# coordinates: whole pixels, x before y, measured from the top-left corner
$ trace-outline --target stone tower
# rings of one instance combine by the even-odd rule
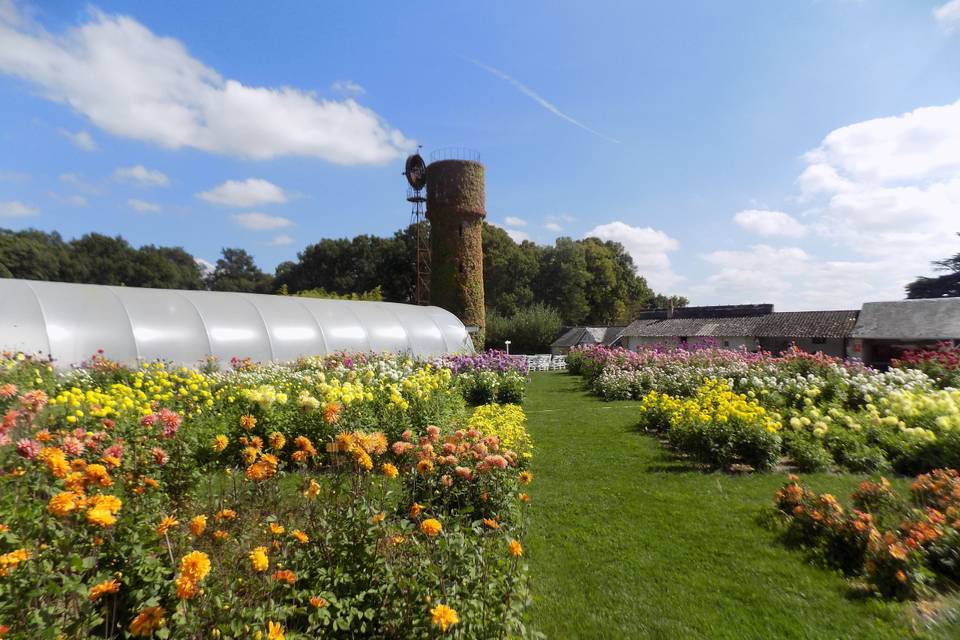
[[[480,350],[484,347],[485,318],[483,270],[482,227],[485,211],[484,167],[480,162],[464,160],[439,160],[427,166],[427,217],[430,223],[431,245],[431,273],[430,292],[431,304],[444,308],[459,317],[465,325],[476,325],[480,330],[472,336],[475,348]]]

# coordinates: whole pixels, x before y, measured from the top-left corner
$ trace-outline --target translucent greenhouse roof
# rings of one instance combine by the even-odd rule
[[[130,364],[159,359],[192,366],[211,355],[223,360],[249,357],[255,361],[291,361],[301,356],[322,355],[338,351],[407,353],[422,357],[474,350],[462,321],[441,308],[379,302],[331,300],[256,294],[157,289],[0,279],[0,349],[48,354],[62,367],[86,360],[100,348],[111,359]]]

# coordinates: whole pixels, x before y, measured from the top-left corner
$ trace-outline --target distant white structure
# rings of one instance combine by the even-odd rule
[[[380,302],[349,301],[239,293],[157,289],[0,279],[0,349],[50,355],[63,368],[88,358],[100,348],[111,359],[129,364],[159,359],[192,366],[212,355],[222,360],[248,357],[256,361],[291,361],[302,356],[323,355],[338,351],[365,352],[400,352],[422,357],[474,351],[463,323],[452,314],[440,308]]]

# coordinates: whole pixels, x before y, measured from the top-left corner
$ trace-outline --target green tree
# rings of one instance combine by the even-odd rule
[[[582,244],[566,237],[556,239],[554,247],[547,247],[543,250],[540,268],[536,281],[535,289],[538,301],[555,308],[559,310],[565,324],[582,324],[588,317],[591,311],[587,291],[591,278],[588,272],[585,251]]]
[[[273,288],[273,278],[260,270],[255,263],[251,255],[241,248],[223,248],[222,257],[218,259],[214,270],[208,279],[207,285],[210,290],[233,292],[270,293]]]
[[[0,228],[0,277],[9,277],[36,280],[59,280],[76,281],[71,275],[70,256],[69,249],[57,232],[49,234],[41,231],[30,229],[19,232]]]
[[[129,285],[134,281],[137,268],[137,251],[121,236],[112,237],[96,233],[90,233],[69,242],[69,250],[72,255],[71,268],[72,273],[65,274],[68,281],[107,285]]]
[[[933,263],[934,270],[948,272],[943,275],[934,277],[920,277],[906,286],[908,299],[925,298],[960,297],[960,253],[951,257]]]
[[[513,316],[518,310],[530,306],[535,300],[534,287],[540,268],[540,251],[536,244],[526,241],[518,245],[503,229],[484,222],[482,232],[482,240],[484,256],[484,278],[485,304],[487,309],[496,311],[505,316]]]
[[[204,287],[200,269],[193,256],[180,247],[159,247],[152,245],[144,245],[137,252],[132,281],[128,283],[132,286],[196,290]]]
[[[527,307],[520,309],[513,315],[507,316],[494,311],[487,314],[485,339],[487,348],[504,349],[506,340],[511,340],[511,353],[543,353],[548,351],[549,346],[558,336],[562,327],[561,317],[557,310],[541,303],[535,303]]]

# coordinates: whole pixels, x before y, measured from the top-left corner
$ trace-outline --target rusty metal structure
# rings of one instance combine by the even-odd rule
[[[414,302],[418,305],[425,305],[430,304],[431,256],[429,224],[426,218],[425,208],[426,198],[423,194],[423,190],[426,185],[426,166],[421,156],[417,153],[408,157],[405,166],[404,174],[410,186],[407,191],[407,201],[411,203],[410,223],[414,228],[415,237],[414,262]]]

